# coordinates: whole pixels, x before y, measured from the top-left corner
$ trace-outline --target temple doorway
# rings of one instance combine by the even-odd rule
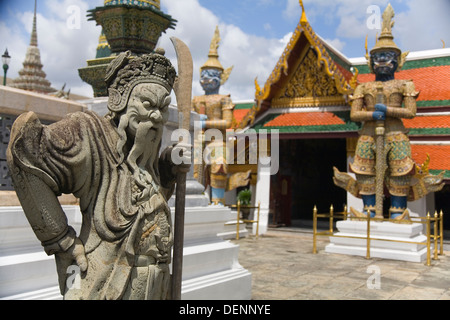
[[[270,203],[272,215],[270,224],[281,226],[304,227],[312,226],[312,215],[315,204],[320,212],[327,212],[332,203],[336,211],[341,211],[346,203],[346,191],[335,186],[333,182],[333,165],[342,171],[346,171],[346,139],[280,139],[280,168],[278,173],[271,178],[271,199]]]

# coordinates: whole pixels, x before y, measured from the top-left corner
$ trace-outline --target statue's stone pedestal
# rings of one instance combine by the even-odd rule
[[[385,221],[381,222],[370,221],[370,257],[415,262],[420,262],[425,261],[427,252],[426,243],[427,237],[422,233],[423,225],[419,223],[408,224],[394,223]],[[325,252],[352,255],[367,256],[367,221],[358,221],[346,220],[344,221],[338,221],[336,224],[338,231],[334,236],[330,236],[330,243],[325,248]],[[381,239],[376,240],[372,238]]]
[[[183,258],[182,299],[203,300],[222,300],[229,299],[246,300],[251,299],[251,273],[240,265],[238,261],[239,246],[225,240],[220,236],[223,232],[225,223],[232,218],[231,208],[215,206],[206,207],[187,207],[185,217],[184,251]]]
[[[22,207],[18,206],[13,206],[9,207],[0,207],[0,299],[51,300],[62,299],[58,285],[57,274],[54,256],[47,256],[25,217]],[[78,233],[81,226],[81,220],[82,216],[78,206],[69,205],[62,207],[65,212],[70,223]]]

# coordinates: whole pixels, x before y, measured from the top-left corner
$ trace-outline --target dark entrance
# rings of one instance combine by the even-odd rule
[[[332,179],[334,165],[341,171],[347,171],[346,156],[346,139],[281,139],[280,144],[280,169],[277,175],[272,176],[271,185],[271,207],[273,214],[272,220],[268,223],[289,226],[312,225],[312,214],[315,204],[320,212],[327,212],[332,203],[336,211],[342,211],[343,206],[346,202],[346,191],[335,186]]]
[[[450,184],[446,184],[442,190],[438,192],[435,193],[435,208],[439,214],[442,209],[443,214],[444,228],[444,238],[446,239],[450,239]]]

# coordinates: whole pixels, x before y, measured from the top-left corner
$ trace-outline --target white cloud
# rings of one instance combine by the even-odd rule
[[[450,1],[446,0],[434,0],[432,6],[429,1],[411,0],[407,2],[409,9],[408,11],[397,14],[395,18],[396,22],[393,31],[398,46],[403,50],[408,50],[412,51],[421,50],[436,49],[442,47],[442,39],[449,48],[450,44],[450,20],[447,18],[450,11]]]
[[[287,0],[285,9],[283,12],[283,16],[284,18],[292,21],[293,20],[298,20],[300,16],[301,12],[301,8],[299,5],[299,1],[297,0]]]
[[[228,81],[221,89],[221,93],[230,93],[234,100],[254,99],[254,79],[257,77],[261,86],[270,75],[292,34],[290,29],[283,39],[251,35],[235,25],[226,23],[208,9],[200,5],[198,0],[166,0],[162,2],[162,11],[169,14],[177,21],[175,29],[170,29],[162,35],[159,45],[165,49],[169,58],[175,63],[175,53],[169,38],[175,36],[185,41],[191,50],[194,61],[194,72],[193,95],[203,94],[199,81],[199,68],[206,61],[209,47],[216,25],[219,26],[222,40],[219,49],[220,61],[224,67],[235,66]],[[86,21],[86,11],[102,5],[103,0],[47,0],[38,4],[46,8],[44,16],[38,13],[38,38],[44,70],[53,86],[58,89],[66,82],[72,93],[92,95],[92,88],[78,77],[78,69],[87,66],[86,60],[95,58],[95,51],[101,28],[93,21]],[[341,52],[350,48],[350,57],[354,56],[355,48],[363,49],[365,35],[369,34],[369,48],[373,45],[376,30],[368,30],[366,23],[368,16],[367,7],[373,4],[378,5],[383,11],[389,0],[303,0],[307,16],[314,29],[332,28],[330,32],[321,35]],[[446,15],[450,8],[449,0],[435,0],[432,6],[427,2],[416,0],[406,2],[392,1],[394,8],[407,6],[409,10],[396,14],[394,31],[395,41],[403,50],[422,50],[442,47],[441,38],[450,45],[450,23]],[[33,8],[29,8],[28,12],[20,13],[9,22],[0,21],[0,37],[7,46],[12,58],[8,76],[15,77],[21,68],[30,39]],[[297,22],[302,12],[298,0],[287,0],[283,16]],[[68,14],[67,9],[74,4],[80,8],[81,15],[80,28],[75,30],[67,27]],[[258,4],[270,4],[273,0],[261,0]]]
[[[326,42],[339,51],[342,51],[345,46],[345,42],[340,40],[341,39],[336,38],[334,39],[325,39]]]
[[[203,95],[204,93],[199,83],[199,69],[206,62],[210,44],[216,25],[219,26],[221,38],[219,49],[219,59],[224,68],[234,66],[233,70],[227,83],[221,88],[220,93],[225,94],[230,94],[233,100],[253,99],[255,93],[254,80],[257,76],[260,82],[265,82],[274,67],[286,44],[278,39],[269,39],[247,34],[242,30],[234,25],[224,23],[208,9],[201,7],[197,0],[175,0],[163,2],[163,7],[167,8],[167,13],[178,20],[176,28],[167,32],[160,41],[160,45],[166,49],[166,55],[174,61],[175,55],[169,40],[169,36],[176,36],[185,42],[190,48],[194,62],[194,72],[193,95]],[[195,15],[195,23],[191,20]]]

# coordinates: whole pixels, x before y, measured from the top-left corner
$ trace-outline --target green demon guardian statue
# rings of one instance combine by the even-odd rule
[[[382,16],[382,31],[374,47],[366,57],[370,69],[375,75],[375,81],[359,84],[352,95],[351,116],[352,121],[363,123],[356,147],[354,162],[350,164],[350,168],[356,177],[356,181],[348,174],[340,172],[334,167],[334,181],[336,185],[342,187],[355,196],[363,199],[363,213],[351,207],[351,213],[359,218],[368,215],[372,217],[383,218],[383,200],[386,187],[390,197],[390,203],[389,214],[391,219],[398,220],[408,219],[407,201],[417,200],[430,192],[441,190],[442,186],[442,175],[435,176],[427,174],[426,168],[417,166],[411,157],[411,148],[406,129],[403,124],[402,119],[410,119],[416,116],[416,99],[418,95],[412,80],[399,80],[394,77],[396,71],[400,69],[404,63],[408,52],[402,53],[393,40],[392,32],[394,11],[389,4]]]

